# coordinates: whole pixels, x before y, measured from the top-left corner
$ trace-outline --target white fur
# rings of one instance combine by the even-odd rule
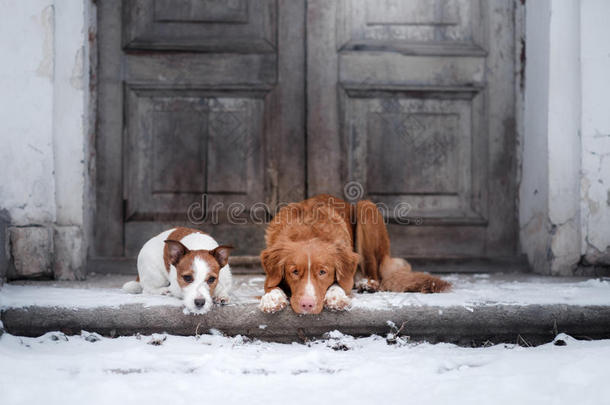
[[[305,291],[306,295],[314,299],[314,303],[317,299],[315,289],[311,280],[311,262],[309,252],[308,254],[308,278],[307,283],[305,287]]]
[[[194,271],[194,281],[188,285],[183,289],[184,301],[186,308],[193,312],[208,312],[212,305],[212,297],[209,290],[209,286],[206,280],[210,271],[209,267],[205,261],[196,257],[193,263]],[[200,308],[197,308],[194,303],[194,299],[204,298],[205,302],[204,306]]]
[[[270,291],[262,296],[259,305],[259,309],[264,312],[273,313],[283,309],[288,305],[288,298],[284,292],[281,288],[275,288]]]
[[[221,299],[228,303],[232,281],[230,268],[228,264],[220,270],[218,283],[212,298],[209,290],[209,286],[205,281],[210,270],[204,260],[194,259],[194,281],[182,290],[177,280],[177,270],[172,264],[168,273],[166,269],[163,256],[165,241],[175,229],[171,229],[161,233],[147,241],[140,251],[137,260],[137,265],[140,281],[131,281],[124,284],[123,289],[129,293],[168,294],[183,299],[185,306],[190,312],[203,313],[208,312],[216,298]],[[180,242],[191,250],[212,250],[219,245],[211,236],[198,233],[186,235]],[[206,302],[202,308],[198,309],[194,303],[194,298],[205,298]]]
[[[215,289],[214,299],[215,299],[224,303],[228,303],[230,298],[230,291],[232,287],[232,276],[230,267],[227,265],[220,269],[218,283]]]
[[[351,304],[351,299],[347,296],[342,288],[336,284],[333,284],[327,291],[325,295],[324,303],[326,308],[332,310],[344,310],[348,308]]]
[[[378,291],[379,287],[379,282],[376,281],[372,279],[364,278],[360,278],[355,282],[354,286],[358,291],[363,292],[373,292]]]
[[[142,288],[140,283],[139,282],[134,280],[135,281],[130,281],[125,283],[123,286],[123,290],[132,294],[138,294],[142,292]]]

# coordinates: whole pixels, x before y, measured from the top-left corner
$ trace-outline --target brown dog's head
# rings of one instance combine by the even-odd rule
[[[302,314],[317,314],[321,312],[324,304],[324,298],[327,290],[335,282],[349,295],[353,286],[353,279],[359,259],[359,255],[346,246],[331,243],[316,239],[305,241],[278,241],[261,253],[261,261],[267,276],[265,282],[265,293],[276,287],[284,280],[289,287],[291,294],[290,302],[294,312]]]

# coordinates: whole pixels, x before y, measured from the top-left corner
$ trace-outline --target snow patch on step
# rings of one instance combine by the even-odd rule
[[[74,308],[90,308],[107,307],[118,308],[122,305],[141,304],[146,307],[155,306],[182,306],[182,301],[176,298],[168,296],[137,294],[139,295],[130,294],[120,289],[114,289],[92,288],[88,289],[72,288],[64,288],[45,286],[25,286],[5,284],[0,293],[0,309],[27,307],[32,306]]]
[[[562,304],[580,306],[610,306],[610,281],[597,279],[575,282],[544,281],[544,278],[532,278],[525,281],[501,281],[480,277],[465,278],[458,276],[447,276],[442,278],[453,283],[453,289],[447,293],[431,294],[409,293],[390,293],[386,292],[371,294],[355,294],[352,303],[352,308],[377,309],[384,309],[411,306],[419,307],[426,306],[434,306],[447,307],[460,306],[472,313],[476,307],[506,305],[524,306],[529,305],[545,305]],[[441,311],[438,316],[443,316]]]
[[[352,309],[384,310],[405,307],[422,307],[426,306],[447,307],[461,307],[473,313],[477,308],[501,305],[513,305],[517,306],[562,304],[580,306],[610,306],[610,281],[606,279],[593,279],[582,281],[559,280],[546,277],[525,277],[519,280],[503,280],[494,277],[451,275],[442,278],[453,283],[451,292],[436,294],[406,293],[370,293],[359,294],[354,292],[352,300]],[[146,307],[163,306],[182,306],[181,300],[168,296],[137,294],[129,294],[118,288],[70,288],[51,286],[5,284],[0,291],[0,309],[29,307],[30,306],[76,308],[117,307],[130,304],[140,304]],[[255,297],[263,295],[263,277],[255,277],[238,284],[233,292],[233,305],[246,304],[256,304],[260,301]],[[443,312],[439,311],[438,315],[443,317]]]

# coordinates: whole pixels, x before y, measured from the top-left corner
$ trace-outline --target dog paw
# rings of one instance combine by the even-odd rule
[[[217,297],[213,297],[213,300],[215,304],[220,305],[225,305],[229,304],[230,300],[231,299],[227,296],[221,296]]]
[[[168,296],[172,294],[171,293],[170,288],[163,288],[159,290],[159,294],[162,295]]]
[[[379,290],[380,285],[378,281],[364,278],[359,280],[359,281],[355,283],[355,287],[359,293],[363,293],[367,292],[371,293],[376,292]]]
[[[349,308],[351,304],[351,299],[347,296],[342,288],[336,285],[332,285],[328,290],[325,296],[324,303],[325,308],[329,310],[336,311],[341,311],[345,310]]]
[[[279,288],[275,288],[262,296],[259,304],[259,308],[262,312],[269,313],[274,313],[279,311],[285,308],[288,304],[288,299],[285,293]]]
[[[422,284],[420,292],[425,293],[437,293],[449,290],[451,287],[451,283],[436,277],[431,277]]]

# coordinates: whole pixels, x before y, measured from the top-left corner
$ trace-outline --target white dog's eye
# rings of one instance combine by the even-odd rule
[[[209,284],[213,284],[215,282],[216,278],[212,276],[213,277],[209,277],[207,280],[208,285]]]
[[[185,275],[182,277],[185,282],[190,283],[193,281],[193,277],[190,275]]]

